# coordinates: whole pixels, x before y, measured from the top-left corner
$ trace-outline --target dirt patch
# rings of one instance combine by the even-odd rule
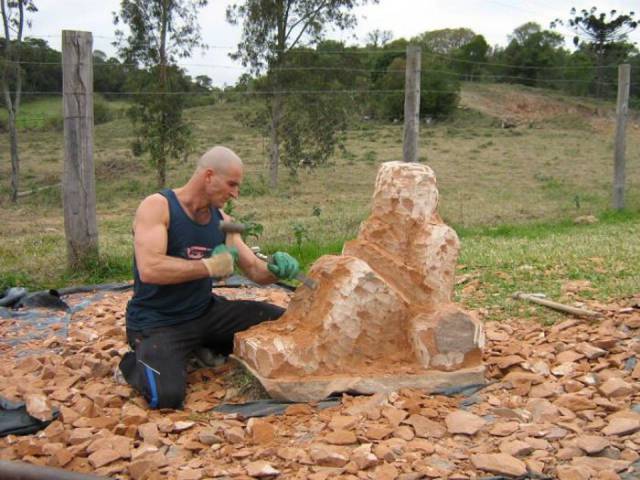
[[[574,128],[577,121],[582,121],[596,129],[610,128],[615,120],[615,105],[603,102],[583,101],[569,97],[562,98],[551,96],[540,91],[528,91],[521,88],[516,89],[512,86],[500,85],[486,85],[463,89],[461,96],[460,106],[477,110],[485,114],[499,119],[507,123],[530,126],[552,122],[561,121]]]

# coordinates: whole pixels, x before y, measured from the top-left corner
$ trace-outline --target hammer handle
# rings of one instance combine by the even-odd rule
[[[229,233],[243,233],[246,229],[246,225],[242,223],[238,223],[221,220],[219,224],[219,227],[222,232]]]

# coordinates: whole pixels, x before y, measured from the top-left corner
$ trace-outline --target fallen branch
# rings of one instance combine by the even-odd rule
[[[53,188],[60,187],[62,183],[58,183],[56,184],[34,188],[34,189],[21,192],[18,192],[17,195],[18,197],[22,197],[30,195],[38,192],[41,191]]]
[[[543,298],[535,294],[529,294],[521,292],[517,292],[513,294],[512,298],[517,299],[525,300],[565,313],[571,314],[577,316],[590,318],[592,319],[599,318],[603,315],[598,312],[566,305]]]

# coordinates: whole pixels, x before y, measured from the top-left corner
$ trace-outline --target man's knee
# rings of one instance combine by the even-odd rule
[[[144,369],[144,383],[143,394],[151,409],[166,408],[178,409],[182,408],[183,403],[186,393],[186,378],[184,374],[176,369],[168,368],[161,369],[161,372],[142,362]]]
[[[159,392],[157,399],[154,403],[153,398],[149,402],[150,408],[165,409],[163,408],[172,409],[179,409],[183,408],[183,404],[185,397],[185,386],[171,385],[164,388],[163,392]]]

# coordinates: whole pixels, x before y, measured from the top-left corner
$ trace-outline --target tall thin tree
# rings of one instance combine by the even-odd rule
[[[120,55],[128,62],[137,63],[143,69],[134,76],[133,81],[141,94],[134,97],[134,104],[129,112],[137,130],[138,145],[142,151],[149,151],[152,162],[156,168],[158,187],[164,187],[166,180],[167,158],[179,159],[187,148],[190,130],[182,116],[184,101],[181,96],[170,94],[174,86],[180,86],[182,73],[176,66],[177,59],[189,57],[194,47],[203,46],[197,16],[198,10],[207,4],[209,0],[122,0],[119,14],[114,14],[114,22],[117,26],[122,22],[129,27],[129,35],[120,30],[115,31]]]
[[[277,186],[281,139],[280,129],[285,103],[283,88],[284,76],[279,74],[286,62],[288,53],[302,44],[316,44],[321,40],[326,29],[332,27],[342,30],[352,27],[356,21],[356,17],[350,12],[355,6],[366,3],[368,0],[246,0],[240,4],[233,4],[227,10],[227,20],[234,25],[242,22],[242,39],[231,58],[241,59],[245,66],[250,66],[255,74],[263,73],[266,67],[272,90],[270,116],[270,151],[269,172],[271,187]],[[330,128],[329,124],[322,128]]]
[[[611,10],[608,15],[604,12],[598,13],[596,6],[588,10],[583,9],[579,12],[573,7],[570,12],[571,16],[567,22],[569,27],[575,34],[573,41],[576,46],[583,44],[596,60],[598,82],[596,86],[596,96],[601,96],[603,90],[605,69],[604,69],[606,61],[617,62],[627,61],[626,55],[631,52],[632,48],[618,48],[625,44],[629,33],[638,28],[638,22],[635,18],[635,12],[621,13],[615,10]],[[550,26],[565,25],[561,19],[556,19]],[[623,58],[619,58],[621,53]]]
[[[18,136],[16,122],[19,112],[22,93],[22,70],[20,64],[22,42],[25,25],[30,26],[30,21],[26,19],[26,13],[38,11],[33,0],[0,0],[0,6],[3,24],[4,40],[2,44],[2,57],[1,78],[4,102],[8,113],[8,126],[10,142],[11,168],[11,200],[16,203],[20,178],[20,162],[18,148]]]

